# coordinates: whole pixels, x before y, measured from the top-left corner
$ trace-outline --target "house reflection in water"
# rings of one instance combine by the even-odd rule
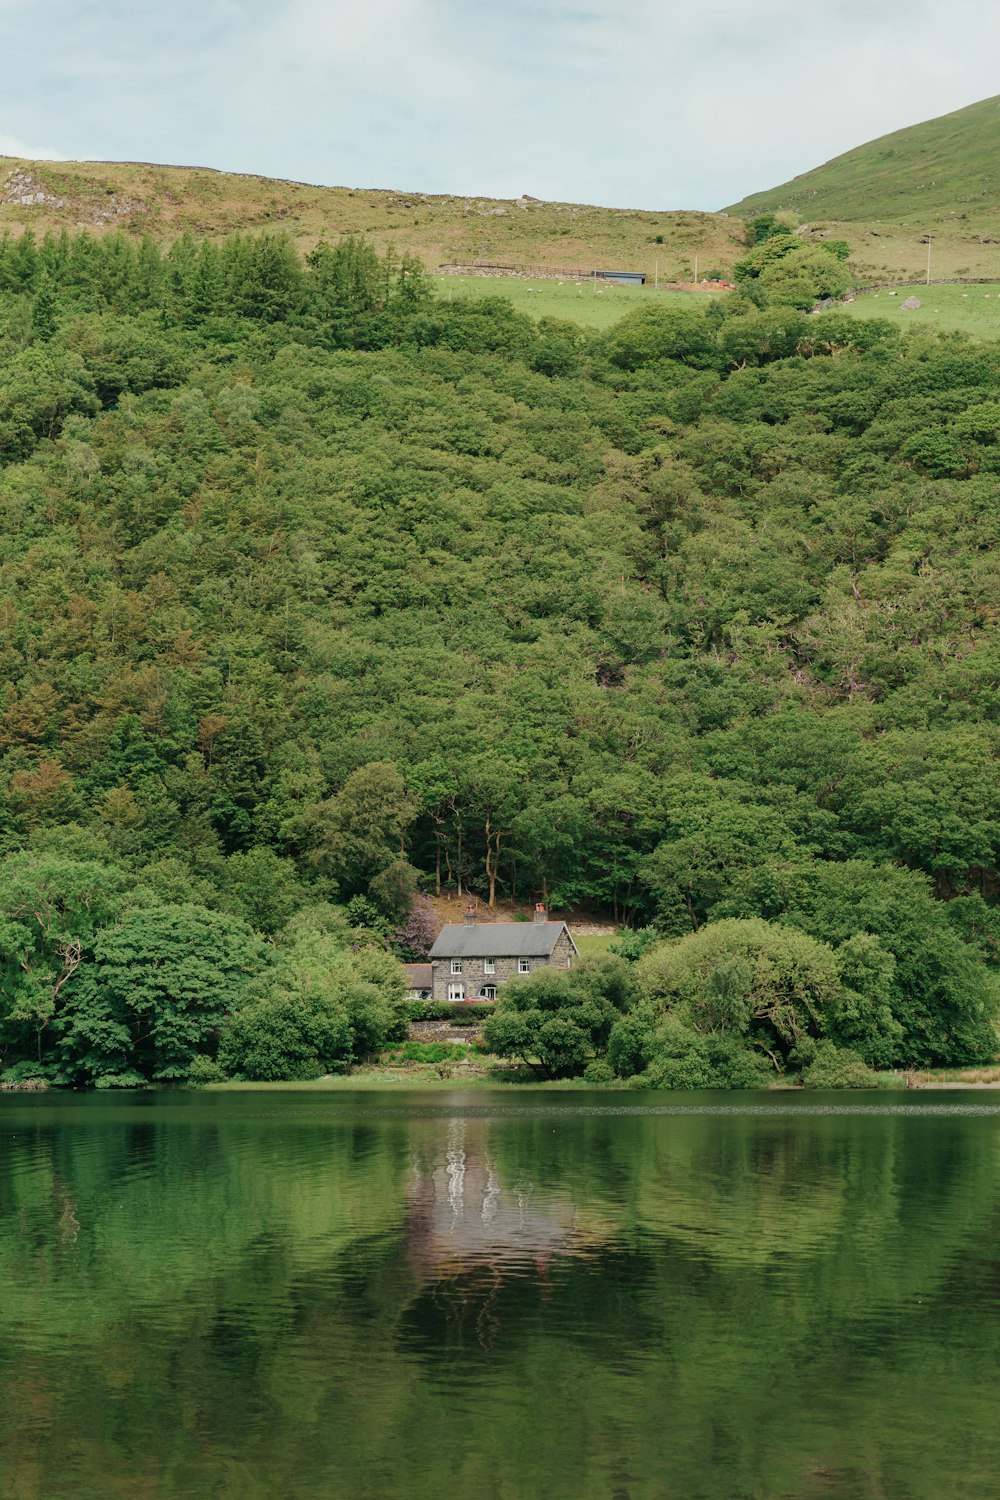
[[[415,1154],[408,1193],[407,1234],[409,1258],[423,1281],[484,1271],[498,1273],[529,1270],[542,1278],[552,1260],[589,1253],[609,1239],[611,1231],[588,1215],[581,1215],[569,1196],[552,1189],[539,1190],[527,1177],[503,1180],[489,1147],[490,1121],[456,1117],[449,1127],[446,1152],[429,1160]]]

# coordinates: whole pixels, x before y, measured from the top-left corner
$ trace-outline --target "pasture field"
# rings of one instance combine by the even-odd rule
[[[683,305],[718,294],[682,292],[611,284],[599,285],[544,279],[524,280],[516,278],[447,275],[431,277],[439,296],[445,299],[504,297],[518,310],[535,318],[552,317],[570,321],[601,331],[612,326],[625,314],[643,305]],[[844,304],[844,311],[860,318],[886,318],[904,327],[926,326],[943,331],[961,331],[980,338],[1000,338],[1000,282],[988,285],[938,285],[912,284],[889,290],[859,294],[853,303]],[[904,310],[902,303],[913,294],[922,302],[919,310]]]
[[[1000,339],[1000,283],[989,285],[932,285],[901,286],[895,289],[896,296],[885,290],[860,294],[853,303],[846,305],[845,310],[859,318],[886,318],[904,327],[928,326],[936,330],[959,331],[981,338]],[[919,310],[904,310],[902,304],[909,296],[915,296],[922,303]]]
[[[643,305],[691,304],[716,294],[658,290],[648,287],[585,283],[544,279],[526,280],[510,277],[443,275],[431,278],[439,294],[445,300],[469,299],[500,296],[509,300],[517,310],[538,319],[549,317],[572,321],[586,327],[601,330],[612,326],[625,314]]]

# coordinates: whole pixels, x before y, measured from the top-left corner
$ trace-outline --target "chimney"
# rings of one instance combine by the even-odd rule
[[[534,923],[546,923],[548,919],[545,905],[540,902],[535,904],[534,913]]]
[[[464,914],[464,926],[472,926],[476,925],[477,919],[477,908],[471,905],[467,905]]]

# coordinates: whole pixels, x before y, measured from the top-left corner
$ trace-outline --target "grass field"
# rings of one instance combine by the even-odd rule
[[[616,935],[612,933],[606,934],[581,934],[574,937],[581,956],[588,957],[600,955],[607,952]]]
[[[467,276],[440,276],[432,279],[439,296],[446,299],[500,297],[510,300],[516,309],[536,318],[556,317],[599,330],[609,328],[628,312],[643,305],[688,305],[713,294],[663,291],[648,288],[607,285],[598,289],[575,282]],[[886,318],[904,327],[926,326],[939,330],[958,330],[980,338],[1000,338],[1000,282],[989,285],[901,285],[894,294],[884,291],[861,294],[843,309],[858,318]],[[901,304],[912,295],[921,301],[921,309],[908,312]]]
[[[992,285],[942,286],[916,284],[896,289],[896,296],[884,291],[863,294],[845,308],[855,316],[865,318],[885,318],[907,328],[923,324],[938,330],[958,330],[981,338],[1000,339],[1000,283]],[[922,303],[919,310],[904,311],[902,304],[912,294]]]
[[[446,300],[469,299],[500,296],[510,300],[517,310],[536,318],[551,317],[572,321],[587,327],[602,329],[612,326],[626,313],[640,306],[691,303],[711,297],[711,293],[657,291],[649,287],[621,286],[608,283],[595,289],[593,285],[570,281],[562,282],[548,279],[524,280],[514,278],[447,275],[433,278],[438,294]]]

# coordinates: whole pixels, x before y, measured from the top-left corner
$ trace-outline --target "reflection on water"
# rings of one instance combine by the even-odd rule
[[[995,1389],[1000,1358],[1000,1110],[981,1094],[916,1100],[572,1094],[250,1093],[0,1098],[0,1500],[211,1497],[378,1500],[395,1496],[514,1500],[863,1496],[933,1500],[1000,1494]]]
[[[407,1194],[407,1242],[410,1258],[419,1278],[458,1276],[481,1267],[498,1272],[533,1266],[539,1275],[554,1257],[578,1255],[613,1236],[612,1227],[599,1234],[580,1212],[573,1197],[553,1189],[536,1195],[530,1175],[523,1172],[504,1178],[490,1143],[490,1124],[485,1118],[450,1118],[444,1134],[443,1154],[416,1150],[412,1153]]]

